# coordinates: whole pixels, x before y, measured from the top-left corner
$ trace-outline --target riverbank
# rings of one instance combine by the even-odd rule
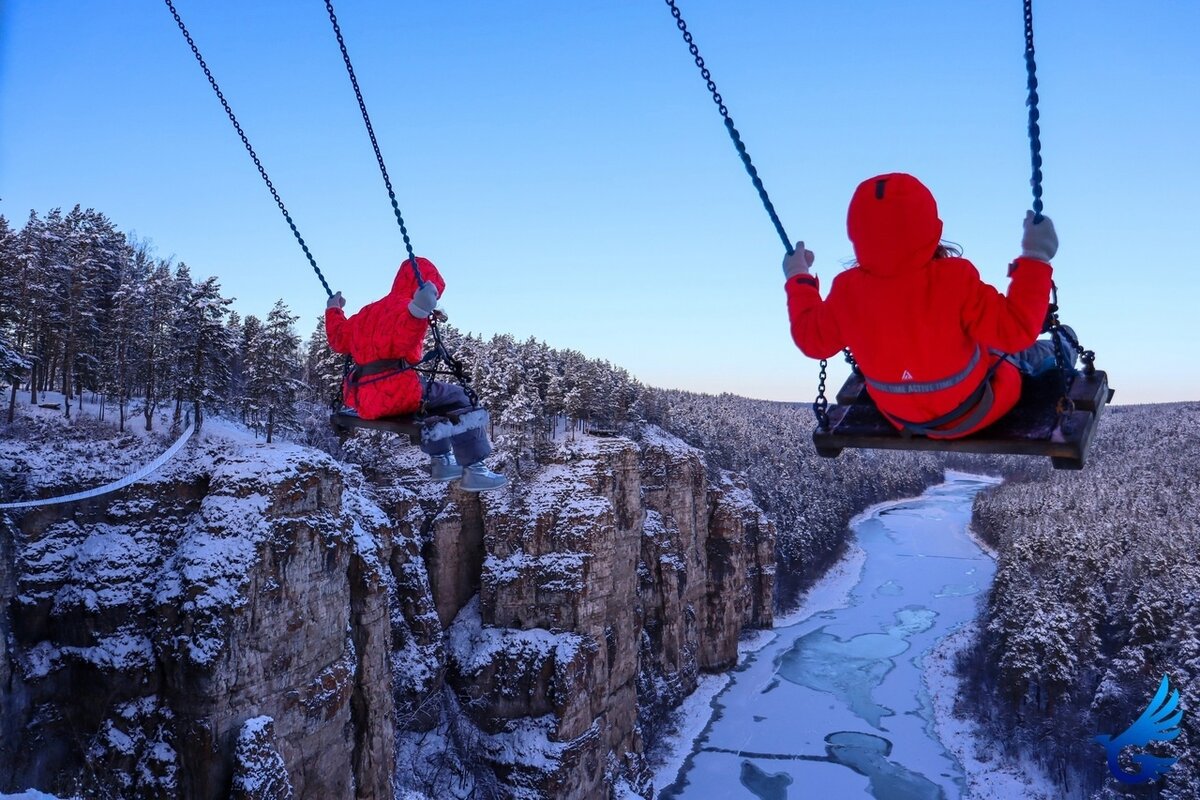
[[[922,664],[923,679],[933,705],[935,730],[938,737],[963,768],[967,785],[960,800],[1061,800],[1059,791],[1038,766],[1027,761],[1017,763],[1005,759],[998,744],[982,736],[974,720],[956,714],[956,702],[962,688],[962,681],[956,673],[955,666],[959,653],[970,647],[978,632],[978,624],[972,621],[943,639],[924,658]]]

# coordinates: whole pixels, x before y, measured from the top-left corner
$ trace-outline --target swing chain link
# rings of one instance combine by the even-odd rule
[[[818,385],[818,392],[815,400],[812,405],[813,411],[817,419],[820,430],[825,431],[829,431],[828,401],[825,394],[826,390],[827,368],[827,360],[821,358]]]
[[[1031,181],[1033,200],[1034,222],[1039,224],[1043,218],[1042,156],[1041,150],[1038,101],[1035,53],[1033,34],[1033,21],[1032,0],[1024,0],[1025,50],[1028,95],[1027,104],[1029,108],[1028,131],[1030,141],[1032,174]]]
[[[296,239],[326,292],[332,298],[333,292],[309,249],[264,167],[248,139],[233,111],[171,0],[164,0],[184,37],[242,142]]]
[[[395,218],[400,229],[411,269],[419,287],[423,287],[425,282],[419,271],[417,260],[374,129],[331,0],[324,1],[339,47],[387,192]],[[451,354],[443,344],[436,313],[430,316],[430,326],[438,359],[444,361],[449,368],[449,373],[461,386],[473,406],[477,404],[478,399],[461,362]],[[417,370],[426,374],[427,385],[433,382],[440,373],[435,359],[433,366],[427,370]]]
[[[415,254],[380,148],[365,103],[331,0],[326,0],[326,7],[356,98],[387,192],[393,212],[400,229],[410,265],[419,287],[423,287],[425,283],[419,271]]]
[[[787,254],[791,255],[794,249],[761,179],[756,169],[707,66],[674,0],[665,0],[701,75],[724,121],[725,126],[761,200],[785,248]]]
[[[675,0],[665,0],[701,75],[723,120],[730,137],[774,226],[787,254],[792,256],[794,249],[754,164],[714,81]],[[813,409],[822,430],[828,430],[829,420],[827,411],[829,403],[825,396],[827,372],[827,361],[822,358],[817,398],[813,404]],[[862,373],[848,348],[844,352],[844,356],[856,373]]]

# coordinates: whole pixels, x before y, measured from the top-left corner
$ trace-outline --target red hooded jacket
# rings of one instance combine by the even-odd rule
[[[982,281],[972,263],[960,257],[933,258],[943,233],[936,203],[928,189],[912,176],[898,173],[878,176],[860,184],[850,203],[847,227],[859,264],[835,276],[828,297],[822,301],[816,276],[800,275],[787,280],[786,289],[792,337],[799,348],[811,358],[829,358],[848,345],[868,382],[868,391],[880,410],[899,428],[897,419],[917,423],[934,420],[955,410],[978,388],[999,356],[992,351],[1015,353],[1031,346],[1040,332],[1048,307],[1052,273],[1050,264],[1023,256],[1012,262],[1007,296]],[[1020,395],[1020,375],[1013,365],[1005,361],[993,372],[993,408],[975,425],[954,435],[963,436],[992,424],[1015,405]]]
[[[406,260],[398,269],[390,292],[383,298],[366,306],[348,319],[341,308],[327,308],[325,316],[327,339],[334,352],[349,354],[358,366],[385,359],[403,359],[413,364],[420,360],[429,320],[413,316],[407,308],[418,288],[410,263]],[[414,413],[420,407],[422,392],[419,375],[411,369],[370,376],[354,389],[348,381],[342,386],[345,403],[355,409],[362,418],[373,419]],[[434,283],[440,297],[444,293],[445,282],[433,263],[423,258],[416,258],[423,281]]]

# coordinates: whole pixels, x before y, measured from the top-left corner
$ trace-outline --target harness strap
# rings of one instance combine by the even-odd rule
[[[911,422],[889,414],[890,418],[902,426],[904,432],[912,435],[931,436],[946,438],[966,433],[979,424],[993,407],[994,397],[991,381],[1001,364],[1012,359],[1010,355],[995,352],[999,357],[988,369],[978,387],[961,403],[951,411],[932,420],[921,422]]]
[[[911,381],[896,383],[880,382],[864,376],[865,381],[872,389],[893,394],[907,394],[930,393],[950,388],[967,379],[977,366],[981,356],[981,348],[977,345],[975,351],[966,365],[962,370],[949,377],[935,381],[923,382],[915,382]]]
[[[403,359],[386,359],[374,361],[361,365],[356,365],[347,375],[345,381],[347,388],[356,394],[355,399],[357,405],[357,390],[362,386],[367,385],[390,378],[413,367]]]

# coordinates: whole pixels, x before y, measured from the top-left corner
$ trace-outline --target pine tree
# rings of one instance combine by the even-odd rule
[[[501,416],[502,432],[498,441],[499,448],[512,457],[516,471],[520,474],[522,457],[528,462],[530,450],[534,440],[534,426],[544,413],[544,407],[532,383],[520,385]]]
[[[191,286],[186,302],[176,320],[177,346],[185,358],[180,376],[180,384],[183,401],[191,403],[196,431],[201,428],[204,408],[216,408],[229,383],[230,365],[234,344],[226,324],[228,309],[233,300],[221,297],[220,287],[215,276]]]
[[[226,324],[227,334],[232,347],[229,364],[230,376],[223,403],[224,409],[230,413],[240,413],[241,406],[240,401],[244,388],[244,353],[242,349],[243,340],[242,319],[237,312],[231,310]]]
[[[58,363],[58,347],[65,324],[62,298],[67,295],[61,255],[66,234],[60,209],[52,209],[42,220],[33,211],[19,236],[21,256],[24,264],[22,280],[19,284],[23,293],[20,303],[25,315],[23,329],[33,369],[30,381],[30,404],[38,404],[39,392],[48,391],[54,382]]]
[[[291,314],[282,300],[278,300],[268,315],[263,327],[256,359],[256,373],[252,390],[263,402],[267,411],[267,443],[272,442],[275,429],[296,429],[296,401],[302,386],[300,379],[301,365],[299,354],[300,340],[293,328],[298,316]]]
[[[128,244],[125,237],[106,216],[92,209],[82,210],[78,204],[66,218],[70,236],[67,251],[71,277],[66,344],[69,356],[64,360],[68,370],[67,377],[82,404],[84,390],[103,391],[105,382],[106,333],[110,329],[113,304],[128,253]]]
[[[18,302],[18,287],[21,279],[22,263],[19,257],[18,240],[5,217],[0,214],[0,286],[6,289],[0,293],[0,380],[11,385],[8,403],[7,419],[10,424],[14,419],[16,398],[21,378],[29,368],[29,362],[22,356],[18,335],[20,317]]]
[[[259,375],[267,372],[261,353],[262,349],[263,326],[260,319],[252,314],[245,318],[241,331],[241,344],[239,350],[239,359],[241,366],[241,376],[239,394],[233,398],[240,409],[242,422],[258,431],[261,410],[264,406],[264,399],[259,393],[266,385],[265,379],[260,379]]]
[[[345,357],[332,351],[327,341],[324,318],[320,317],[307,343],[304,367],[304,381],[306,388],[307,399],[317,404],[325,404],[340,396],[340,390],[344,371]]]
[[[140,369],[145,427],[147,431],[153,430],[154,414],[164,398],[170,396],[174,363],[173,324],[175,305],[175,282],[166,261],[159,261],[148,277],[144,288],[140,293],[144,311],[140,320],[142,327],[138,336],[142,350]]]

